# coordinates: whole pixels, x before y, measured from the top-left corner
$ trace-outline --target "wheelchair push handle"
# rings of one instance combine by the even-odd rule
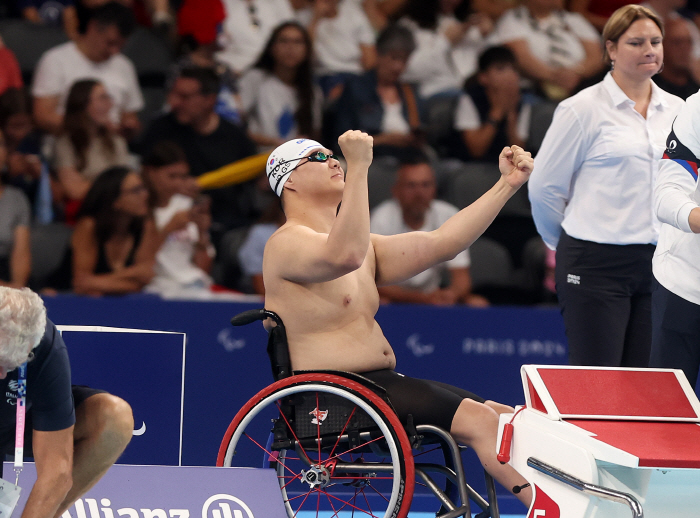
[[[231,320],[231,324],[234,326],[240,326],[247,325],[254,322],[264,320],[270,317],[279,326],[283,325],[280,317],[274,312],[262,308],[258,309],[249,310],[234,316]]]

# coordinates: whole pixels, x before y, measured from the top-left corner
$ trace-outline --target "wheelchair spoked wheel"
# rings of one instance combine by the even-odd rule
[[[411,447],[403,427],[396,415],[386,402],[373,392],[357,382],[332,374],[310,373],[282,379],[259,392],[235,416],[222,441],[217,462],[219,466],[262,466],[275,469],[287,513],[290,518],[305,516],[344,518],[349,517],[406,518],[414,491],[415,477]]]

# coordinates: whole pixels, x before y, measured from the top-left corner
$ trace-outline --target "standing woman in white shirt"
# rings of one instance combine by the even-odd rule
[[[627,5],[613,14],[604,28],[605,58],[612,68],[603,81],[560,103],[541,147],[529,185],[529,191],[535,223],[546,244],[556,251],[556,287],[568,338],[570,364],[578,365],[631,366],[644,367],[648,365],[651,336],[651,261],[658,236],[659,225],[653,211],[652,192],[670,125],[682,106],[682,100],[658,88],[651,79],[663,65],[663,23],[653,12],[641,6]]]

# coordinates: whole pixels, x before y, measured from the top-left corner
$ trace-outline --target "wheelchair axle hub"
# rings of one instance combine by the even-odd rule
[[[317,465],[312,465],[307,471],[301,470],[300,474],[301,476],[301,481],[307,483],[312,489],[317,488],[325,488],[330,482],[330,478],[331,476],[328,470],[325,466]]]

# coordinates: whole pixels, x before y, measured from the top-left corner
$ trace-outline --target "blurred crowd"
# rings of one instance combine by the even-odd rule
[[[609,15],[629,2],[610,0],[186,0],[12,0],[0,6],[0,285],[97,295],[145,291],[170,296],[199,298],[221,290],[263,294],[262,254],[266,240],[284,221],[284,215],[264,176],[203,192],[196,178],[300,136],[318,140],[337,152],[337,137],[350,128],[373,134],[375,159],[369,177],[373,233],[393,233],[434,228],[485,192],[498,178],[497,156],[504,145],[518,144],[536,155],[559,102],[602,80],[607,72],[600,33]],[[536,231],[525,189],[512,199],[483,237],[457,258],[400,286],[381,288],[382,300],[447,305],[531,304],[554,301],[553,260]],[[700,88],[700,0],[651,0],[644,3],[665,22],[665,66],[652,80],[663,89],[684,99]]]

